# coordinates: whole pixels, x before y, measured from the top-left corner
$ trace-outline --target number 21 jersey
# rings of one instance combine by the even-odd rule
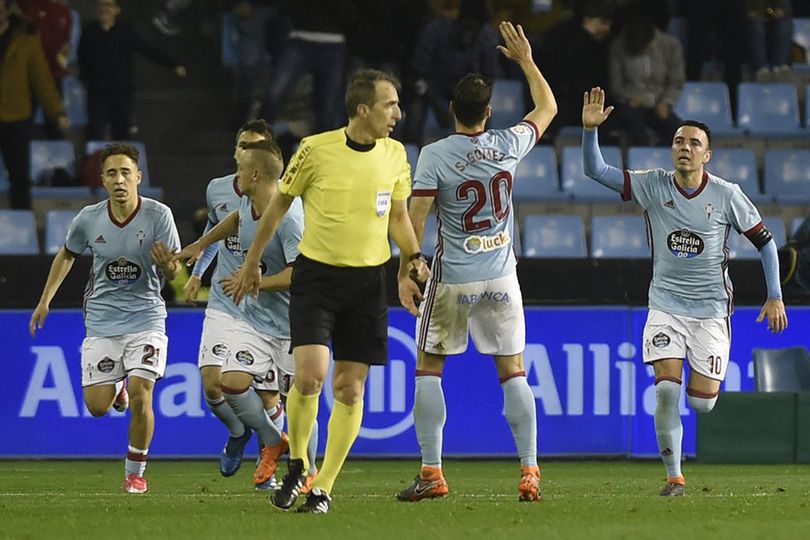
[[[414,177],[413,196],[434,196],[439,232],[432,268],[433,279],[446,283],[462,283],[488,280],[511,274],[515,271],[516,261],[512,245],[514,230],[514,211],[511,198],[512,186],[516,167],[535,145],[539,138],[538,128],[531,122],[523,121],[511,128],[490,130],[472,135],[454,134],[422,148]]]

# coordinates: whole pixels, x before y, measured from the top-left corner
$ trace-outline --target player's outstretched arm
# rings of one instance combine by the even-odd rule
[[[548,83],[533,60],[531,46],[525,35],[521,25],[514,26],[508,21],[502,21],[499,26],[499,30],[504,40],[505,45],[498,45],[498,50],[505,56],[519,65],[528,83],[534,107],[524,118],[538,126],[538,138],[542,135],[557,113],[558,109],[554,95]]]
[[[233,294],[234,301],[238,304],[247,294],[255,294],[259,289],[261,282],[261,273],[259,267],[261,255],[265,247],[277,230],[284,216],[295,198],[276,189],[273,194],[258,223],[254,238],[245,256],[245,260],[237,274],[238,283]]]
[[[586,130],[592,130],[603,124],[615,108],[611,106],[604,108],[605,100],[605,91],[599,87],[595,87],[590,90],[585,92],[583,98],[582,118],[583,126]]]
[[[238,211],[235,211],[230,214],[218,224],[196,241],[190,244],[174,255],[173,260],[178,261],[185,261],[189,267],[202,257],[204,252],[208,247],[225,238],[238,233]]]
[[[32,315],[29,325],[29,331],[32,337],[35,337],[36,330],[42,328],[49,311],[49,305],[58,289],[71,269],[75,259],[75,256],[62,247],[54,258],[40,299]]]
[[[582,116],[583,123],[582,148],[583,170],[584,174],[617,192],[622,193],[624,189],[624,174],[621,170],[611,166],[605,162],[598,144],[598,136],[596,128],[604,122],[612,111],[613,107],[604,108],[605,98],[604,90],[595,86],[591,91],[584,94]]]

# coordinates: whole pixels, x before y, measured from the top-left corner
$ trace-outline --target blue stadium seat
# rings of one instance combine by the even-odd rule
[[[560,190],[557,170],[556,155],[554,149],[548,146],[535,146],[518,165],[513,181],[512,192],[513,200],[518,203],[527,202],[537,202],[547,200],[561,200],[567,196]]]
[[[0,213],[0,255],[34,255],[39,253],[39,247],[34,212],[29,210],[8,210],[2,209]]]
[[[810,204],[810,150],[802,149],[771,149],[766,151],[764,162],[764,185],[766,193],[772,194],[778,203]]]
[[[492,111],[492,115],[489,122],[489,127],[494,128],[507,128],[519,123],[528,111],[525,106],[522,82],[515,80],[499,79],[494,82],[491,103]]]
[[[72,144],[68,141],[60,140],[32,140],[30,144],[31,154],[30,168],[29,171],[32,184],[48,184],[55,168],[64,168],[70,175],[75,176],[76,172],[76,167],[74,151]]]
[[[413,176],[415,173],[419,155],[420,149],[418,145],[411,143],[407,143],[409,144],[405,144],[405,148],[407,156],[408,161],[411,168],[411,175]]]
[[[628,150],[627,163],[627,169],[632,170],[644,170],[660,168],[668,170],[672,169],[671,150],[669,147],[632,147]]]
[[[770,202],[774,198],[769,195],[761,193],[759,185],[756,158],[753,150],[745,148],[730,148],[720,147],[713,150],[711,159],[705,168],[711,173],[727,181],[737,183],[751,200],[755,202]]]
[[[792,236],[795,235],[799,228],[807,218],[803,217],[797,217],[792,220],[790,228],[790,237],[794,237]]]
[[[736,129],[733,124],[729,94],[727,85],[722,82],[686,82],[678,101],[674,108],[675,113],[682,119],[696,120],[705,123],[710,126],[713,135],[724,136],[741,135],[740,130]]]
[[[75,64],[78,60],[77,56],[78,46],[81,35],[81,18],[79,12],[75,9],[71,9],[71,22],[70,47],[67,59],[69,65]]]
[[[133,146],[139,151],[139,166],[142,172],[142,182],[140,188],[145,188],[151,186],[150,180],[147,151],[144,143],[140,141],[120,141]],[[99,150],[103,149],[106,145],[110,144],[110,141],[104,141],[92,140],[86,142],[85,149],[85,155],[90,155]]]
[[[82,83],[74,76],[67,76],[62,81],[62,85],[63,99],[66,112],[70,120],[71,130],[79,130],[87,124],[88,120],[86,91]]]
[[[650,253],[644,217],[631,215],[616,215],[614,216],[593,216],[591,224],[591,256],[595,258],[650,258]]]
[[[563,147],[561,177],[563,192],[573,195],[574,199],[579,201],[602,202],[620,202],[620,194],[585,176],[583,172],[582,155],[581,147],[577,146]],[[616,146],[602,146],[601,150],[605,161],[610,165],[620,168],[622,167],[621,150]]]
[[[530,258],[587,258],[587,253],[585,238],[585,229],[581,217],[577,215],[531,215],[526,217],[523,236],[523,256]]]
[[[803,137],[807,134],[799,126],[798,100],[796,88],[792,84],[782,83],[741,83],[738,88],[738,125],[751,136],[758,137]]]
[[[759,251],[755,248],[744,234],[737,234],[737,231],[732,228],[729,233],[728,243],[729,255],[730,259],[760,259]],[[784,221],[778,217],[763,217],[763,222],[767,228],[772,234],[778,248],[786,245],[786,239]]]
[[[72,220],[77,215],[78,211],[74,210],[51,210],[46,213],[45,228],[45,253],[49,255],[54,255],[64,246],[66,238],[67,231]]]

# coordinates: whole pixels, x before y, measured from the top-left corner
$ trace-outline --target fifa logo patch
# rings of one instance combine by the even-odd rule
[[[390,207],[390,204],[392,192],[388,191],[389,192],[377,192],[376,197],[376,212],[379,217],[386,215]]]

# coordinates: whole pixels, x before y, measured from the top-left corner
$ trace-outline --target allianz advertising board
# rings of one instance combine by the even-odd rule
[[[603,455],[652,456],[657,454],[653,424],[654,380],[652,369],[642,363],[641,339],[647,312],[645,308],[611,307],[558,308],[534,307],[526,308],[527,340],[524,365],[538,408],[538,442],[540,455]],[[0,311],[0,326],[5,332],[4,373],[8,384],[0,395],[0,456],[53,456],[76,457],[119,456],[126,451],[127,416],[113,411],[103,418],[92,418],[81,401],[80,346],[85,333],[80,310],[55,310],[34,340],[28,334],[29,311]],[[150,456],[216,456],[227,438],[226,430],[206,407],[196,362],[203,317],[203,310],[171,310],[167,322],[169,357],[165,377],[156,384],[154,399],[156,426]],[[413,425],[415,351],[414,318],[401,309],[392,309],[389,321],[389,364],[371,368],[366,388],[364,420],[352,455],[381,456],[418,456],[419,450]],[[467,353],[448,359],[443,380],[447,411],[444,439],[445,455],[507,456],[516,451],[503,411],[503,398],[493,361],[476,353],[471,342]],[[777,348],[795,345],[810,347],[810,308],[789,308],[790,327],[783,335],[771,336],[764,324],[755,324],[759,308],[739,308],[732,318],[732,350],[724,391],[751,391],[754,387],[751,351],[755,347]],[[687,456],[695,453],[695,412],[689,409],[682,394],[681,409],[684,423],[684,449]],[[321,398],[319,417],[321,450],[332,400],[330,385],[326,384]]]

